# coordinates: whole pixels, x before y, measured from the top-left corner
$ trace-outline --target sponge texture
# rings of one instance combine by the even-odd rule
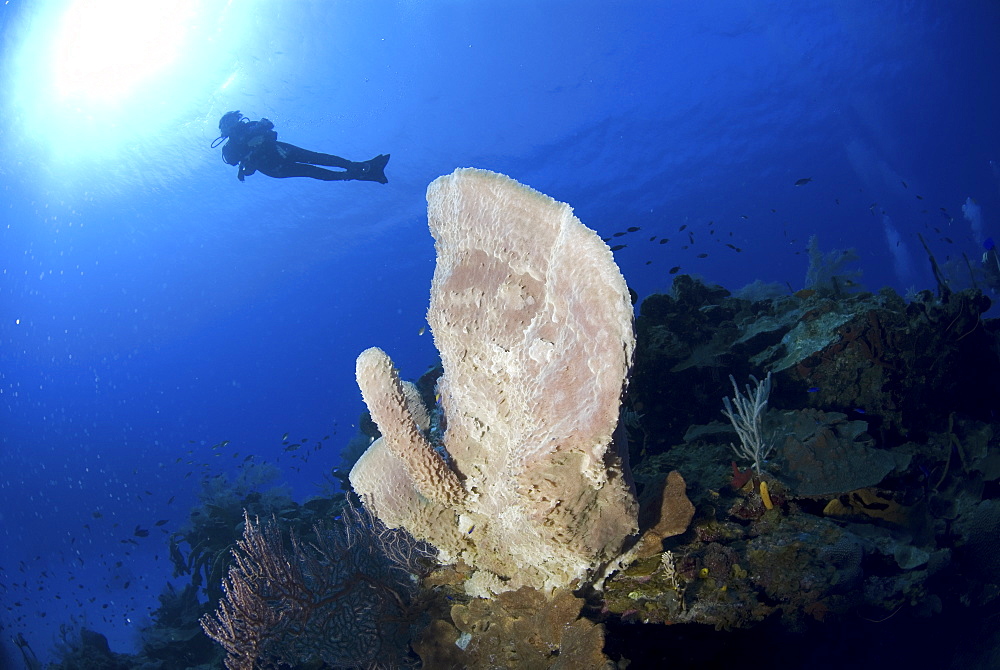
[[[441,561],[463,561],[477,570],[469,587],[479,595],[527,586],[549,589],[586,581],[615,557],[636,526],[636,504],[613,440],[621,398],[634,350],[631,305],[627,288],[606,244],[572,214],[571,208],[499,174],[465,168],[433,182],[428,189],[428,216],[437,254],[428,318],[445,370],[438,386],[447,427],[444,439],[448,462],[421,435],[396,373],[386,355],[378,349],[365,351],[358,360],[358,381],[371,414],[383,434],[351,471],[352,484],[375,514],[387,524],[400,526],[439,548]]]

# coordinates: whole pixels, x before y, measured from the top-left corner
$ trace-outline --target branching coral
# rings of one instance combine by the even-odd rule
[[[322,662],[335,667],[359,667],[382,664],[397,665],[406,648],[407,622],[406,610],[413,586],[408,572],[386,557],[377,522],[350,506],[332,526],[315,528],[315,541],[305,545],[293,532],[287,546],[276,522],[264,525],[246,515],[243,536],[234,552],[235,562],[224,582],[225,595],[215,615],[205,615],[200,621],[206,633],[226,649],[228,670],[245,670]],[[398,534],[392,536],[397,556],[413,557],[415,546],[403,550]]]
[[[773,442],[763,434],[763,415],[766,410],[771,387],[771,372],[761,382],[751,375],[751,379],[756,385],[756,389],[752,390],[750,384],[746,385],[746,396],[740,392],[734,377],[729,375],[734,391],[732,403],[728,397],[723,398],[724,407],[723,414],[730,420],[740,439],[740,446],[731,445],[735,454],[751,461],[757,474],[761,474],[761,468],[774,446]]]

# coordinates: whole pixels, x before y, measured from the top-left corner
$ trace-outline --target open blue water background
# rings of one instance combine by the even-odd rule
[[[102,87],[121,84],[125,74],[76,71],[56,89],[56,67],[88,42],[69,42],[59,27],[72,3],[14,1],[0,7],[0,615],[4,642],[21,631],[42,656],[64,623],[83,622],[108,636],[115,650],[129,650],[170,574],[165,537],[186,519],[202,478],[231,470],[248,455],[278,465],[298,500],[309,496],[335,465],[364,408],[354,380],[354,357],[370,345],[385,348],[408,378],[421,374],[436,356],[424,319],[435,256],[425,217],[425,188],[434,178],[466,166],[497,170],[571,205],[583,222],[607,238],[634,225],[642,230],[613,239],[622,273],[640,297],[669,288],[673,266],[733,289],[758,279],[802,289],[810,235],[825,249],[856,247],[867,287],[935,288],[919,232],[939,258],[979,260],[1000,212],[1000,7],[994,2],[463,2],[224,2],[158,3],[184,15],[175,59],[108,100]],[[234,109],[274,121],[281,141],[358,160],[389,152],[388,184],[270,179],[258,173],[241,184],[211,145],[220,115]],[[126,23],[104,41],[125,40],[115,58],[126,63],[158,36],[162,21]],[[325,441],[318,451],[283,452],[283,434]]]

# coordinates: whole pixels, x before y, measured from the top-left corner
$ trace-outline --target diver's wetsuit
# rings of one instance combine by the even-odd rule
[[[310,151],[284,142],[275,142],[263,146],[252,154],[252,167],[264,174],[275,178],[298,177],[307,177],[327,181],[348,179],[353,162],[337,156]],[[321,168],[316,165],[339,167],[342,171],[334,171]]]
[[[283,142],[279,142],[272,122],[266,118],[259,121],[246,121],[235,124],[229,131],[229,140],[223,148],[223,157],[228,164],[239,167],[238,177],[240,181],[257,171],[274,178],[307,177],[325,181],[348,180],[361,180],[388,183],[383,170],[390,156],[382,155],[366,162],[354,162],[338,156],[311,151]],[[320,168],[316,165],[343,168],[337,171]]]

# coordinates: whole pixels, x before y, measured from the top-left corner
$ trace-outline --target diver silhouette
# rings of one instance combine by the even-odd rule
[[[271,121],[265,118],[258,121],[250,121],[238,111],[230,111],[221,117],[219,124],[221,136],[212,143],[212,148],[218,147],[222,140],[228,140],[223,148],[223,158],[226,164],[239,167],[237,177],[242,183],[246,177],[258,172],[274,178],[305,177],[326,181],[351,180],[372,181],[384,184],[388,182],[383,170],[391,156],[383,154],[365,162],[355,162],[333,155],[314,152],[277,140],[277,134]],[[316,166],[329,166],[343,169],[330,170]]]

